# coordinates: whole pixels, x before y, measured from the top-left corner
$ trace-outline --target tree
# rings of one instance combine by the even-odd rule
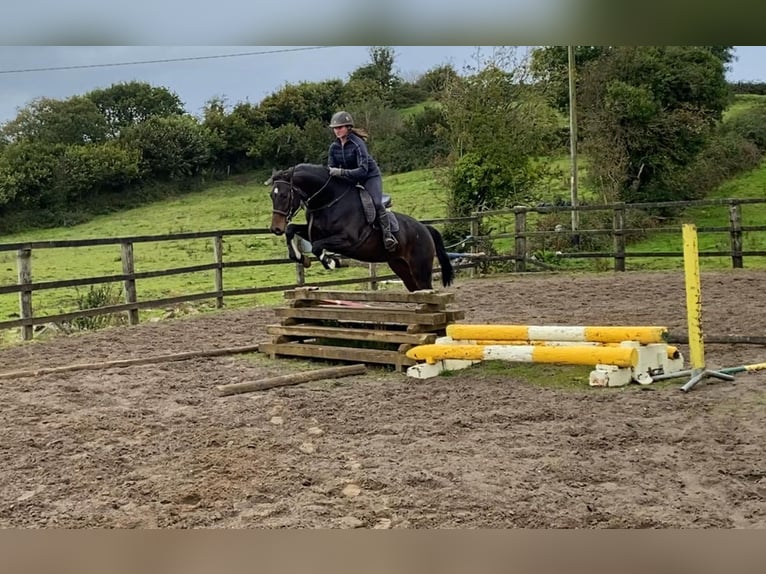
[[[459,76],[451,65],[441,65],[433,68],[424,73],[417,79],[416,84],[423,89],[432,97],[438,99],[451,84],[458,80]]]
[[[80,96],[75,96],[64,100],[59,100],[48,98],[38,98],[20,110],[15,118],[4,125],[0,133],[6,144],[16,142],[43,142],[53,144],[78,145],[105,140],[109,131],[106,120],[95,104],[90,99]]]
[[[121,139],[127,146],[140,152],[141,156],[140,164],[143,175],[161,180],[181,181],[199,174],[211,162],[211,134],[193,118],[189,116],[171,116],[169,117],[154,117],[125,129]]]
[[[332,113],[340,106],[344,99],[345,91],[343,84],[340,80],[331,80],[326,82],[316,83],[303,82],[295,85],[288,84],[276,92],[264,98],[258,107],[265,117],[267,123],[274,128],[290,123],[302,128],[310,118],[320,118],[328,122]]]
[[[442,102],[452,163],[450,182],[451,188],[451,215],[465,215],[474,210],[498,208],[521,201],[529,201],[535,197],[537,188],[550,174],[539,158],[550,153],[554,140],[557,119],[554,112],[540,95],[527,83],[524,68],[519,66],[512,67],[512,55],[498,54],[474,74],[455,80],[447,88]]]
[[[12,203],[26,207],[39,207],[48,208],[62,203],[62,198],[56,197],[54,186],[58,166],[67,146],[40,141],[22,140],[9,145],[0,156],[0,206]]]
[[[569,68],[568,46],[546,46],[532,50],[529,67],[534,79],[542,84],[550,97],[553,104],[560,112],[568,114],[569,108]],[[575,69],[579,70],[592,61],[601,57],[611,49],[607,46],[574,46]]]
[[[347,84],[352,88],[357,83],[366,87],[369,96],[378,98],[389,105],[394,101],[394,93],[403,80],[394,72],[395,55],[393,49],[388,47],[377,46],[369,48],[370,63],[358,68],[351,73]]]
[[[84,96],[94,103],[106,119],[112,136],[116,136],[125,128],[155,117],[165,117],[183,115],[185,111],[179,96],[164,87],[156,87],[144,82],[133,81],[113,84],[109,88],[93,90]]]
[[[684,199],[694,196],[694,190],[682,188],[675,174],[695,160],[729,102],[729,89],[725,79],[725,63],[718,54],[705,47],[696,46],[670,47],[617,47],[590,63],[583,71],[578,97],[583,150],[590,159],[589,176],[606,200],[653,201]]]

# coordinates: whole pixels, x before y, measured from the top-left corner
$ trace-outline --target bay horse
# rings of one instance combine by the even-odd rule
[[[377,225],[373,226],[375,211],[365,190],[344,178],[330,176],[327,166],[303,163],[273,174],[266,184],[271,186],[272,214],[270,231],[277,236],[285,235],[289,258],[310,267],[310,259],[302,253],[299,244],[300,239],[310,242],[312,252],[327,269],[335,268],[337,261],[329,255],[334,253],[363,262],[386,262],[392,270],[403,282],[407,290],[412,291],[433,289],[432,280],[434,257],[439,261],[443,286],[448,287],[454,279],[454,271],[439,231],[405,214],[390,212],[392,230],[399,244],[391,253],[384,248],[381,232]],[[302,207],[307,218],[305,224],[291,223],[292,219]]]

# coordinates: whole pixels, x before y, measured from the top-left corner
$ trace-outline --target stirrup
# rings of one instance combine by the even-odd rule
[[[395,250],[398,245],[398,242],[396,238],[392,235],[391,236],[385,237],[384,238],[384,246],[387,251],[391,251]]]

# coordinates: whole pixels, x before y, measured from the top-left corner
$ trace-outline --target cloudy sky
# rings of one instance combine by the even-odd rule
[[[364,46],[10,46],[0,46],[0,124],[14,118],[18,109],[38,97],[62,99],[116,83],[135,80],[166,87],[179,95],[189,113],[197,114],[208,99],[223,96],[229,104],[244,101],[256,103],[285,84],[303,81],[320,81],[336,78],[345,80],[352,71],[369,62],[369,49]],[[408,80],[440,64],[451,64],[459,71],[491,55],[493,47],[461,46],[393,46],[397,71]],[[736,60],[728,74],[730,80],[766,80],[766,46],[742,46],[735,49]],[[517,53],[520,58],[527,50],[520,48]]]

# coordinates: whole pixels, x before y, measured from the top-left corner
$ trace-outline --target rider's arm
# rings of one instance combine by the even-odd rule
[[[365,144],[362,142],[358,143],[353,141],[357,162],[357,167],[353,169],[344,169],[343,174],[346,177],[356,182],[362,182],[366,180],[369,170],[370,156]]]
[[[328,166],[329,168],[336,167],[341,167],[335,160],[335,155],[333,152],[334,147],[337,147],[337,144],[334,142],[330,144],[328,152]]]

